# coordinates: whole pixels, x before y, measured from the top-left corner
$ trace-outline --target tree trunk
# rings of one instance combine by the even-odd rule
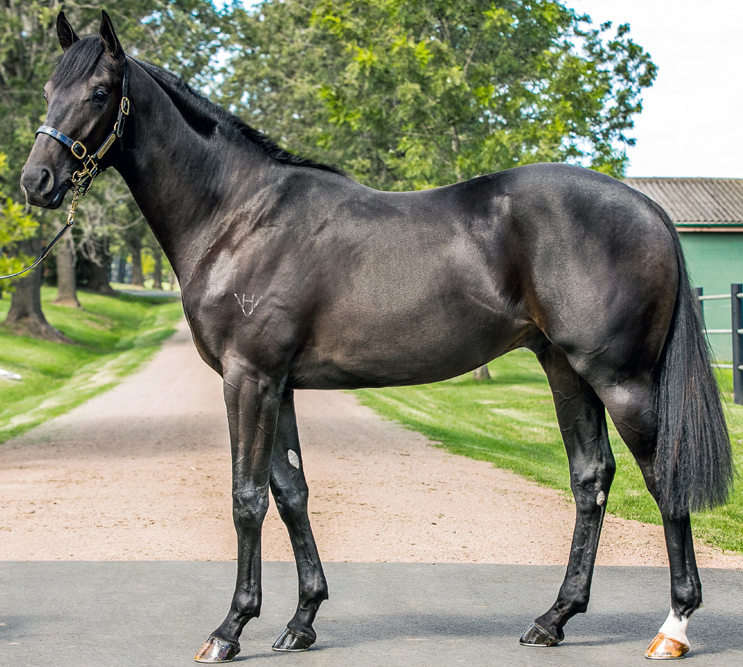
[[[106,242],[100,237],[92,236],[88,242],[88,259],[85,259],[85,272],[87,277],[86,290],[109,296],[116,296],[117,294],[109,284],[109,277],[110,257]]]
[[[153,275],[154,281],[153,289],[158,290],[162,290],[162,282],[163,278],[162,273],[162,251],[158,248],[153,249],[154,257],[154,262],[155,262]]]
[[[129,235],[124,239],[132,257],[132,275],[131,284],[134,286],[143,287],[144,280],[143,279],[141,254],[142,244],[140,237],[133,235]]]
[[[48,323],[41,309],[41,288],[43,268],[43,264],[15,283],[15,290],[11,298],[11,305],[6,319],[1,326],[17,334],[57,342],[72,343],[72,341]],[[27,254],[33,255],[41,248],[37,242],[23,251]]]
[[[109,296],[116,296],[116,292],[109,283],[108,278],[108,265],[99,266],[95,261],[90,261],[88,267],[88,281],[86,286],[86,290]]]
[[[473,378],[478,381],[489,380],[491,379],[487,365],[483,365],[473,371]]]
[[[74,240],[69,233],[58,246],[57,257],[57,280],[58,292],[53,304],[79,308],[80,304],[77,298],[76,293],[77,288],[75,270],[76,256]]]

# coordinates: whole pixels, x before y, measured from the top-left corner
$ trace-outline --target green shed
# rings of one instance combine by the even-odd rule
[[[692,282],[695,287],[702,287],[705,295],[729,294],[731,283],[743,283],[743,179],[691,178],[627,178],[624,182],[654,200],[666,210],[679,233]],[[731,329],[730,300],[704,300],[705,321],[708,329]],[[709,338],[718,361],[723,362],[732,360],[731,334],[710,333]]]

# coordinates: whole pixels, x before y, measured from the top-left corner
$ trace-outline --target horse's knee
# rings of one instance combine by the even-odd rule
[[[266,489],[235,489],[232,494],[233,498],[233,519],[236,527],[246,529],[260,529],[267,512],[269,503],[268,495]]]

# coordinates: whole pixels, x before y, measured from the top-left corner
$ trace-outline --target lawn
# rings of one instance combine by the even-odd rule
[[[526,350],[517,350],[489,364],[492,381],[476,382],[470,374],[440,383],[418,386],[355,391],[361,402],[385,417],[423,434],[449,451],[476,459],[489,461],[498,467],[510,470],[570,495],[567,459],[562,442],[550,390],[545,376],[534,355]],[[644,486],[640,472],[631,455],[610,422],[610,438],[617,465],[617,472],[608,503],[608,510],[617,516],[657,524],[661,522],[658,510]],[[708,543],[728,551],[743,552],[743,489],[739,483],[728,506],[692,516],[695,536]],[[726,409],[738,474],[743,470],[743,406],[733,405],[730,391],[732,380],[731,371],[721,371],[719,379],[728,402]]]
[[[43,288],[42,297],[44,312],[49,322],[78,344],[72,345],[42,341],[13,335],[0,329],[0,368],[17,373],[23,378],[19,381],[0,380],[0,442],[20,434],[51,417],[65,412],[118,383],[123,376],[137,369],[155,353],[161,341],[172,334],[182,314],[181,302],[153,302],[137,297],[109,297],[81,292],[77,294],[83,308],[77,309],[51,305],[57,289]],[[4,319],[10,304],[8,294],[0,302],[0,322]]]

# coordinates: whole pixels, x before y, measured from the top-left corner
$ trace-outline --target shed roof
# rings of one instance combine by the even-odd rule
[[[743,227],[743,179],[701,178],[626,178],[623,182],[654,200],[664,208],[675,225],[681,228],[716,228]]]

